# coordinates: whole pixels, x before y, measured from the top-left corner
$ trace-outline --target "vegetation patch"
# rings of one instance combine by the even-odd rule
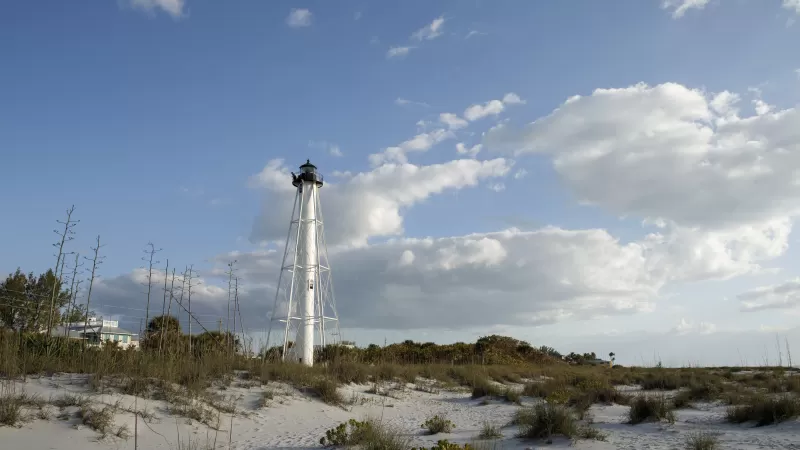
[[[708,432],[704,432],[695,432],[688,435],[686,439],[685,446],[686,450],[717,450],[719,447],[718,437],[714,434]]]
[[[451,433],[454,428],[455,428],[455,424],[442,415],[435,415],[427,420],[420,426],[424,429],[426,429],[429,435],[432,435],[440,433]]]
[[[629,424],[637,424],[650,421],[666,421],[674,424],[675,416],[673,411],[674,407],[664,395],[640,395],[635,397],[630,401],[629,420]]]
[[[560,435],[571,439],[575,438],[604,440],[606,436],[597,430],[587,426],[579,424],[571,410],[565,406],[542,403],[529,408],[520,409],[515,416],[514,422],[519,428],[518,437],[532,439],[550,439],[554,436]]]
[[[729,407],[726,413],[726,421],[733,423],[755,422],[755,426],[762,426],[774,424],[782,422],[800,417],[800,399],[789,394],[778,397],[771,397],[767,395],[758,395],[750,397],[745,404],[733,406]]]
[[[368,419],[364,421],[358,421],[354,419],[350,419],[349,421],[341,424],[335,428],[328,430],[325,435],[320,440],[320,445],[331,447],[349,447],[358,446],[359,449],[370,450],[407,450],[410,445],[408,439],[404,437],[399,433],[389,428],[377,420],[372,419]]]
[[[107,406],[101,409],[97,409],[85,406],[80,409],[79,414],[82,423],[97,432],[104,438],[111,434],[113,434],[120,438],[127,439],[130,435],[128,428],[124,425],[115,429],[114,418],[115,410],[112,406]]]
[[[312,384],[311,389],[314,395],[321,399],[326,404],[337,406],[344,404],[344,400],[338,390],[338,384],[334,381],[328,378],[319,378]]]
[[[492,423],[487,421],[488,422],[484,422],[481,430],[478,436],[479,439],[497,439],[502,438],[502,433],[499,427]]]

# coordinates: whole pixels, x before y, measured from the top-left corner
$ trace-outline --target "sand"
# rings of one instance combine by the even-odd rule
[[[508,423],[519,406],[496,400],[485,403],[470,398],[469,392],[441,390],[433,392],[422,392],[409,385],[399,385],[384,389],[388,396],[368,393],[372,385],[351,385],[340,388],[340,392],[351,404],[341,407],[327,405],[287,385],[275,384],[260,386],[236,382],[224,389],[215,388],[217,393],[235,400],[236,410],[231,433],[231,414],[218,414],[220,429],[216,431],[197,421],[171,415],[165,401],[147,400],[117,393],[95,394],[89,392],[86,376],[57,374],[49,377],[33,377],[15,383],[15,388],[47,400],[68,393],[88,395],[94,407],[116,405],[115,429],[125,424],[133,434],[134,420],[133,407],[150,412],[154,418],[145,421],[139,420],[137,438],[100,437],[97,432],[81,424],[81,420],[72,413],[68,420],[62,420],[59,409],[50,405],[50,419],[41,419],[31,410],[31,418],[18,427],[0,427],[0,450],[42,449],[77,450],[112,449],[179,449],[179,440],[184,445],[191,439],[198,449],[221,449],[254,450],[320,448],[319,440],[326,430],[352,418],[375,417],[411,436],[415,445],[429,446],[440,439],[461,443],[474,441],[484,422],[489,421],[501,426]],[[493,448],[512,449],[549,449],[572,448],[592,450],[607,449],[682,449],[688,434],[702,430],[718,434],[722,449],[800,449],[800,421],[790,421],[778,425],[755,428],[751,425],[731,425],[723,422],[725,406],[720,404],[696,404],[693,408],[678,410],[675,424],[649,423],[632,426],[624,423],[628,407],[620,405],[594,406],[588,411],[594,426],[607,434],[607,442],[583,440],[573,443],[565,439],[555,439],[552,444],[515,438],[516,428],[510,425],[502,429],[503,435]],[[422,421],[435,414],[444,414],[457,426],[452,433],[426,436],[421,428]],[[265,407],[259,404],[265,388],[276,394]],[[523,404],[532,404],[539,400],[523,397]],[[78,407],[69,407],[66,412],[75,412]]]

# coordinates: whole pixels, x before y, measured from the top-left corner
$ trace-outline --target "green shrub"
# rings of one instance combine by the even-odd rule
[[[400,434],[390,429],[374,419],[368,419],[364,421],[357,421],[351,418],[349,421],[341,424],[335,428],[326,431],[326,435],[320,439],[320,445],[341,447],[352,446],[357,446],[361,449],[366,450],[406,450],[409,446],[408,440]]]
[[[472,445],[468,444],[460,445],[456,443],[452,443],[447,440],[438,440],[434,446],[430,447],[413,447],[409,450],[476,450]]]
[[[675,418],[673,410],[673,405],[662,395],[653,396],[639,395],[631,400],[629,414],[629,424],[638,424],[647,421],[666,421],[674,424]]]
[[[426,420],[421,426],[422,428],[427,430],[429,435],[432,435],[440,433],[450,433],[455,426],[453,422],[449,420],[443,415],[436,415]]]

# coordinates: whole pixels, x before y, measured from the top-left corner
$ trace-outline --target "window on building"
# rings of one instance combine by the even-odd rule
[[[123,335],[122,338],[122,342],[124,343],[128,343],[129,339],[129,336],[125,335]]]

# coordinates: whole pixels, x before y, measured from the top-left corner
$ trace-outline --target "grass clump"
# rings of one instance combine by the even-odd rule
[[[312,392],[326,404],[337,406],[344,404],[344,400],[338,390],[338,384],[330,378],[319,378],[312,384],[311,388]]]
[[[630,403],[629,420],[629,424],[637,424],[648,421],[666,421],[670,423],[674,423],[675,417],[673,410],[674,406],[668,401],[666,397],[662,395],[652,396],[641,395],[632,399]]]
[[[408,440],[396,431],[390,429],[380,422],[373,419],[368,419],[364,421],[357,421],[351,418],[349,421],[341,424],[335,428],[328,430],[325,435],[320,440],[320,445],[331,447],[348,447],[357,446],[363,450],[406,450],[409,446]]]
[[[513,421],[519,428],[518,437],[532,439],[549,439],[554,436],[560,435],[569,438],[575,438],[604,440],[605,436],[600,431],[587,426],[581,426],[575,418],[572,412],[566,406],[541,403],[530,408],[526,408],[518,411]]]
[[[726,413],[726,421],[733,423],[755,422],[755,426],[763,426],[782,422],[796,418],[800,416],[800,399],[789,395],[785,395],[778,397],[771,397],[764,395],[757,395],[749,398],[745,404],[741,405],[737,405],[729,407]]]
[[[493,423],[486,421],[483,425],[481,430],[478,436],[479,439],[497,439],[502,438],[502,434],[499,427]]]
[[[14,396],[2,396],[0,399],[0,425],[11,426],[15,426],[24,419],[24,415],[22,411],[22,405]]]
[[[472,384],[472,390],[471,397],[474,399],[490,396],[500,396],[503,394],[498,387],[491,383],[487,378],[479,377],[474,380]]]
[[[673,398],[673,403],[676,408],[680,408],[689,407],[694,401],[709,401],[718,398],[722,394],[722,390],[720,386],[712,383],[692,383],[688,388],[677,393]]]
[[[521,406],[521,393],[516,390],[511,388],[507,388],[501,396],[507,401]]]
[[[105,437],[112,433],[114,424],[114,409],[108,405],[102,409],[97,409],[86,406],[83,406],[79,412],[79,416],[83,424],[99,433],[101,437]]]
[[[4,383],[0,392],[0,425],[15,426],[27,418],[23,411],[23,407],[38,408],[41,410],[46,407],[46,402],[36,395],[29,394],[23,391],[17,392],[12,383]]]
[[[716,435],[706,432],[695,432],[688,435],[685,444],[686,450],[715,450],[719,448],[719,443]]]
[[[51,399],[50,403],[57,407],[62,408],[73,406],[83,407],[89,404],[89,399],[84,396],[66,393],[54,399]]]
[[[429,435],[432,435],[440,433],[450,433],[455,426],[455,424],[442,415],[435,415],[427,420],[420,426],[424,429],[426,429]]]
[[[262,392],[260,397],[259,398],[258,404],[259,408],[263,408],[268,406],[270,401],[274,400],[274,391],[271,389],[267,389]]]

